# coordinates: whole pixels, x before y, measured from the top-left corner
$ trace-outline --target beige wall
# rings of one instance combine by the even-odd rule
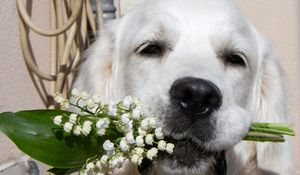
[[[0,5],[0,64],[0,112],[7,111],[15,111],[25,109],[45,108],[33,84],[24,62],[20,47],[18,29],[18,21],[15,0],[1,0]],[[42,69],[48,72],[48,67],[49,63],[48,59],[49,51],[49,40],[31,33],[31,39],[33,43],[33,49],[38,62]],[[9,140],[0,133],[0,166],[8,161],[18,159],[22,155]],[[34,6],[33,14],[33,20],[41,26],[47,27],[47,18],[46,16],[48,11],[47,0],[40,1],[34,1],[33,8]],[[0,173],[0,175],[5,174],[10,175],[17,174],[19,175],[20,170],[8,170]]]
[[[288,89],[291,105],[291,110],[294,117],[295,128],[299,131],[300,118],[298,117],[300,113],[298,108],[299,104],[300,94],[298,90],[300,83],[300,64],[299,60],[300,52],[299,36],[300,30],[299,24],[300,2],[297,0],[287,0],[283,1],[275,0],[236,0],[241,9],[245,14],[259,30],[273,40],[274,45],[277,51],[282,65],[287,75],[288,81]],[[24,63],[21,53],[19,45],[17,18],[15,6],[15,1],[11,0],[1,0],[0,3],[0,74],[0,111],[40,108],[44,107],[33,85]],[[42,68],[47,71],[49,63],[48,61],[49,51],[49,47],[48,40],[32,34],[33,47],[36,57]],[[15,150],[13,144],[0,134],[0,165],[10,160],[18,158],[21,154],[19,151]],[[35,22],[42,26],[47,27],[47,13],[48,11],[47,0],[41,1],[34,1],[33,17]],[[300,167],[300,153],[299,147],[300,139],[298,137],[294,139],[294,158],[298,167]],[[121,0],[122,14],[136,4],[141,0]],[[300,174],[300,170],[297,170],[296,174]]]

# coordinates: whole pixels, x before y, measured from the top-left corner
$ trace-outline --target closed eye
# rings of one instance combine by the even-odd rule
[[[246,67],[247,65],[247,59],[245,55],[246,54],[244,54],[240,52],[235,51],[231,51],[226,53],[221,57],[223,57],[225,65],[227,65],[237,67]]]
[[[151,57],[162,57],[164,54],[166,50],[166,48],[165,44],[159,41],[155,41],[151,42],[148,42],[144,43],[137,48],[135,52],[140,55],[142,56]]]

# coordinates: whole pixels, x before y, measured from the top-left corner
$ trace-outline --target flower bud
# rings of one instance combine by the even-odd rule
[[[166,148],[166,142],[164,140],[160,140],[158,143],[158,149],[162,151],[164,151]]]
[[[143,136],[137,136],[136,139],[136,145],[142,147],[144,146],[144,141]]]
[[[163,138],[162,128],[160,127],[158,128],[156,128],[155,131],[155,135],[157,139],[163,139],[164,137]]]
[[[57,116],[55,116],[54,120],[53,120],[55,125],[60,125],[62,121],[62,117],[64,116],[59,115]]]
[[[139,108],[135,108],[132,112],[132,117],[133,119],[138,120],[140,118],[141,114],[141,112]]]
[[[122,103],[125,108],[129,109],[129,108],[133,102],[133,100],[131,96],[126,96],[123,101]]]
[[[76,125],[74,129],[73,130],[73,134],[77,136],[79,136],[81,134],[82,128],[81,127],[77,125],[77,127]]]
[[[139,135],[144,136],[148,135],[147,134],[147,132],[140,127],[139,126],[138,131]]]
[[[106,129],[99,129],[101,130],[97,130],[97,135],[100,136],[104,136],[106,132]]]
[[[94,163],[91,162],[87,164],[86,167],[86,168],[88,171],[94,169],[95,166]]]
[[[126,152],[129,150],[129,146],[125,138],[124,138],[122,139],[121,139],[120,143],[120,147],[121,151]]]
[[[69,133],[70,133],[71,129],[72,131],[73,124],[69,122],[66,122],[64,125],[64,130]]]
[[[132,163],[138,165],[140,165],[142,162],[142,157],[138,156],[140,155],[135,154],[133,156],[132,154],[131,161]]]
[[[106,151],[113,151],[114,149],[114,145],[110,140],[106,140],[103,144],[103,149]]]
[[[80,93],[77,88],[73,88],[75,89],[72,89],[71,94],[74,98],[79,98],[80,97]]]
[[[82,100],[86,100],[89,96],[87,92],[84,91],[80,93],[79,98],[84,99]]]
[[[124,113],[126,114],[122,114],[121,119],[122,123],[126,125],[130,122],[129,115],[128,113]]]
[[[152,160],[154,156],[155,157],[156,157],[158,152],[158,149],[156,148],[151,148],[147,153],[146,155],[149,160]]]
[[[86,104],[88,109],[93,109],[95,106],[95,104],[93,100],[92,99],[88,99],[90,100],[87,100]]]
[[[78,114],[72,113],[69,118],[69,122],[73,124],[76,124],[77,120]]]
[[[175,145],[171,143],[167,143],[166,147],[165,151],[166,149],[166,153],[167,152],[170,154],[172,154],[174,149]]]
[[[128,132],[126,135],[126,141],[130,144],[135,144],[136,143],[132,132]]]
[[[149,118],[146,118],[142,120],[141,124],[141,128],[144,130],[148,130],[149,128]]]
[[[153,145],[153,136],[154,138],[153,134],[148,134],[147,136],[146,134],[145,143],[149,145]]]

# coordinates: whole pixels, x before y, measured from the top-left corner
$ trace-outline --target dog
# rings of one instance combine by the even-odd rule
[[[87,51],[74,86],[80,90],[99,95],[106,99],[120,100],[126,96],[138,96],[144,105],[145,115],[157,117],[167,139],[172,140],[176,144],[173,155],[159,155],[149,168],[142,174],[183,175],[199,174],[204,175],[217,174],[213,167],[216,162],[216,155],[225,150],[228,175],[251,175],[255,174],[289,175],[293,174],[289,143],[260,143],[241,141],[247,133],[252,122],[288,122],[289,116],[282,73],[275,54],[269,41],[261,34],[255,28],[242,14],[233,1],[229,0],[146,0],[121,18],[107,23],[99,38]]]

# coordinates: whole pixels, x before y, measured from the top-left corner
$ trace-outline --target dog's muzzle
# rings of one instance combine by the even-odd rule
[[[215,110],[219,108],[222,102],[222,97],[221,93],[219,89],[216,85],[209,81],[203,79],[190,77],[187,77],[176,80],[171,87],[170,92],[171,99],[175,105],[179,106],[179,107],[186,116],[191,117],[194,121],[208,116]]]

